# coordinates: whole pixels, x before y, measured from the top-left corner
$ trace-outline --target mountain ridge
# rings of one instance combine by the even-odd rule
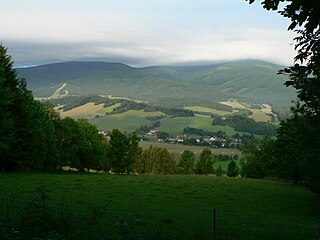
[[[49,64],[27,68],[17,68],[18,77],[25,77],[29,88],[33,91],[36,96],[48,97],[64,83],[67,83],[66,89],[70,95],[108,94],[112,95],[143,99],[150,101],[159,101],[173,96],[180,99],[193,97],[201,100],[219,101],[231,98],[236,98],[246,101],[260,103],[265,103],[289,104],[295,97],[293,89],[286,88],[282,85],[287,79],[287,77],[276,74],[283,66],[259,60],[248,59],[208,65],[192,66],[153,66],[137,68],[125,64],[114,62],[87,62],[75,61]]]

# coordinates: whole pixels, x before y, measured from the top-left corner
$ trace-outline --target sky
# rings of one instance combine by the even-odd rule
[[[290,21],[274,12],[269,12],[262,8],[259,2],[250,5],[244,0],[0,0],[0,42],[6,46],[17,67],[68,61],[99,61],[120,62],[137,67],[156,65],[195,65],[242,59],[258,59],[284,65],[290,65],[295,54],[293,43],[294,33],[286,31]]]

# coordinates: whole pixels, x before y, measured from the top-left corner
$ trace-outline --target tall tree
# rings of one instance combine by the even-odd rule
[[[184,150],[184,151],[181,156],[179,160],[179,162],[178,166],[182,168],[185,174],[186,173],[192,173],[194,169],[195,161],[195,156],[193,152],[189,150]]]
[[[299,101],[292,109],[293,114],[286,122],[282,123],[279,132],[279,136],[277,140],[278,154],[283,170],[289,163],[287,159],[291,159],[290,167],[291,175],[297,176],[293,179],[301,178],[313,191],[320,193],[320,143],[318,139],[320,131],[318,126],[320,122],[320,23],[320,0],[262,0],[262,6],[268,10],[278,11],[281,2],[286,5],[278,12],[283,16],[291,20],[288,30],[297,32],[295,48],[297,50],[297,54],[294,59],[296,63],[292,66],[281,70],[280,73],[289,75],[289,79],[284,85],[294,87],[297,91]],[[256,0],[245,0],[252,4]]]
[[[32,168],[43,169],[47,169],[53,167],[56,156],[56,145],[54,130],[53,126],[43,106],[40,102],[34,100],[32,93],[27,89],[25,80],[17,78],[16,72],[13,68],[13,62],[7,54],[7,49],[2,45],[0,45],[0,132],[0,155],[1,153],[0,167],[1,171],[8,170],[14,170],[18,168],[27,170]]]
[[[205,148],[201,153],[199,159],[199,160],[196,164],[196,172],[199,174],[206,174],[213,173],[213,156],[211,151],[207,148]]]
[[[13,117],[13,112],[12,110],[19,82],[17,78],[16,73],[13,69],[13,63],[10,56],[7,55],[7,50],[1,43],[0,48],[0,113],[1,111],[0,118],[0,171],[4,171],[8,169],[13,167],[14,163],[11,155],[12,147],[15,137],[15,132]]]
[[[56,122],[56,132],[58,140],[58,144],[59,154],[60,157],[57,165],[61,170],[63,166],[69,166],[77,168],[80,170],[83,170],[83,167],[80,162],[80,156],[83,150],[87,148],[88,144],[77,122],[73,118],[67,117],[63,119]]]
[[[96,126],[90,123],[85,119],[79,119],[77,122],[83,135],[84,135],[85,141],[85,145],[80,150],[81,153],[79,157],[80,159],[80,167],[82,168],[86,168],[89,172],[89,169],[101,169],[103,165],[103,161],[106,161],[105,151],[105,147],[106,147],[104,138],[100,135]]]
[[[138,139],[137,134],[133,133],[127,136],[117,129],[113,129],[111,136],[110,145],[108,153],[108,156],[110,160],[112,170],[117,173],[128,173],[133,171],[134,167],[134,163],[138,160],[140,156],[142,151],[138,144]]]

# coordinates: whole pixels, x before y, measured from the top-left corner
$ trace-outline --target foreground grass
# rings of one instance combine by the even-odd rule
[[[212,209],[217,208],[217,239],[315,239],[316,230],[320,224],[320,196],[312,193],[304,188],[284,183],[268,181],[207,176],[182,175],[166,176],[109,175],[103,174],[69,174],[14,173],[10,174],[0,174],[0,182],[1,202],[0,219],[4,221],[10,212],[12,218],[29,208],[30,204],[39,194],[39,185],[41,192],[45,187],[46,207],[41,210],[56,208],[56,213],[61,210],[60,205],[65,206],[69,214],[67,220],[75,224],[79,218],[84,220],[79,230],[73,230],[67,238],[76,239],[212,239],[212,228],[213,222]],[[32,219],[32,214],[28,213],[28,222]]]

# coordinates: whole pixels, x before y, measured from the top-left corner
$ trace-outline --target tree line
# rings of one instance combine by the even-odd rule
[[[223,118],[219,116],[215,116],[212,122],[212,125],[228,126],[232,127],[237,131],[242,132],[246,132],[252,134],[271,136],[275,136],[276,134],[277,126],[273,124],[264,122],[256,122],[255,120],[251,119],[246,116],[240,116],[234,115],[236,116],[228,116],[224,118]]]

